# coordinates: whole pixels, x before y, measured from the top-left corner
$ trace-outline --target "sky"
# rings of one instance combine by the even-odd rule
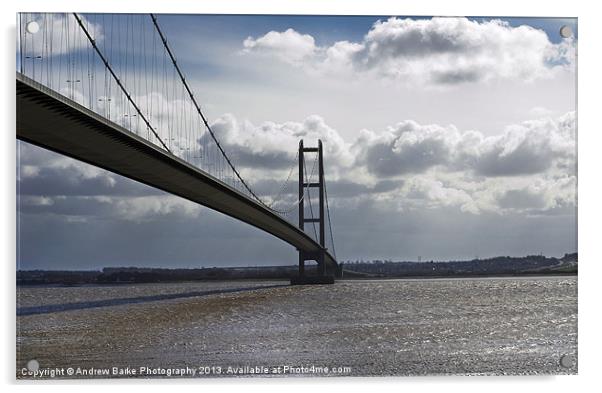
[[[558,256],[577,250],[576,71],[577,24],[575,19],[491,18],[437,18],[394,16],[337,17],[287,16],[158,15],[159,21],[177,58],[220,141],[238,155],[241,171],[251,184],[268,194],[285,174],[301,137],[312,145],[319,137],[325,143],[325,168],[338,259],[447,260],[504,255],[521,256],[531,254]],[[127,179],[22,142],[17,142],[18,236],[18,269],[95,269],[106,266],[150,266],[173,267],[275,265],[297,263],[294,248],[257,229],[210,210]],[[568,38],[561,37],[558,30],[568,24],[575,34]],[[109,36],[100,25],[95,34]]]

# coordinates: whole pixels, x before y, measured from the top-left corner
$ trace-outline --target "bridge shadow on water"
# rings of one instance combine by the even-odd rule
[[[235,293],[255,290],[282,287],[288,286],[288,284],[275,284],[271,285],[254,286],[237,288],[220,289],[201,291],[197,291],[182,293],[177,293],[121,298],[77,302],[39,306],[34,306],[17,308],[17,316],[23,316],[45,314],[68,311],[133,304],[161,301],[165,300],[182,299],[197,297],[202,297],[217,294]]]

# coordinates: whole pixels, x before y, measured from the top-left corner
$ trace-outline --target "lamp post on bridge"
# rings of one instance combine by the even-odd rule
[[[98,101],[101,102],[106,102],[106,107],[105,105],[106,112],[105,110],[107,118],[109,119],[111,118],[110,111],[112,99],[110,98],[98,98]]]
[[[126,125],[126,121],[128,124],[128,128],[131,132],[132,124],[132,118],[134,117],[138,118],[136,114],[132,114],[126,113],[124,114],[123,115],[123,124],[124,128]]]
[[[77,79],[73,80],[69,79],[70,80],[66,80],[66,84],[67,82],[69,87],[70,93],[70,99],[73,100],[74,100],[75,86],[76,83],[81,83],[81,80]]]
[[[36,70],[35,66],[36,60],[40,60],[40,61],[44,58],[40,55],[28,55],[30,56],[25,56],[25,59],[30,59],[32,63],[32,70],[33,78],[35,81],[36,74]]]

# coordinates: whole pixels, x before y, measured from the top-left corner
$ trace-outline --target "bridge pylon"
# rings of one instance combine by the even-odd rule
[[[299,267],[298,276],[291,280],[291,284],[295,285],[306,284],[329,284],[334,283],[334,276],[331,274],[327,274],[325,263],[325,255],[326,251],[325,242],[325,194],[324,181],[323,148],[322,141],[318,140],[318,147],[305,147],[302,139],[299,143],[299,188],[298,225],[301,230],[305,230],[305,223],[319,224],[319,243],[322,249],[316,252],[307,252],[299,249]],[[317,154],[318,166],[318,182],[311,182],[311,173],[309,179],[305,173],[305,153],[310,153]],[[311,204],[309,193],[310,188],[317,188],[318,192],[318,205],[319,217],[305,218],[305,202]],[[309,260],[317,261],[317,275],[307,275],[305,269],[305,262]]]

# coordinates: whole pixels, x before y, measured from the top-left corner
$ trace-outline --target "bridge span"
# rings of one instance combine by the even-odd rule
[[[197,203],[259,228],[290,244],[310,259],[318,261],[323,257],[324,267],[327,271],[335,272],[337,267],[336,259],[322,246],[302,230],[243,193],[195,166],[70,99],[18,72],[16,78],[17,138],[115,173]]]

